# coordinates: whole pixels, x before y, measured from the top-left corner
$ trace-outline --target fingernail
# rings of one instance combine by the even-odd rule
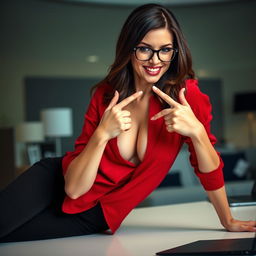
[[[154,115],[150,120],[155,120],[155,119]]]
[[[158,88],[155,86],[152,87],[152,88],[157,90]]]
[[[139,95],[144,93],[142,92],[144,91],[139,91],[138,93]]]

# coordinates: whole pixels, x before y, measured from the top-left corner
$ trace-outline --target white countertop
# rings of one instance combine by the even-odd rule
[[[244,232],[228,232],[223,229],[210,202],[195,202],[191,203],[170,205],[142,208],[137,208],[126,218],[121,227],[114,235],[97,234],[95,235],[58,239],[40,241],[0,244],[0,256],[57,256],[73,255],[76,256],[145,256],[155,255],[156,252],[198,240],[207,239],[241,238],[254,237],[254,233]],[[244,207],[231,208],[234,217],[239,219],[248,220],[256,218],[256,206]]]

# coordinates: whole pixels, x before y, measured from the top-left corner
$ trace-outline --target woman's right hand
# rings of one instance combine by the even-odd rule
[[[126,98],[124,100],[117,104],[119,98],[119,94],[116,90],[114,96],[112,99],[110,103],[106,109],[103,115],[99,125],[98,128],[99,129],[106,135],[107,139],[108,140],[118,136],[121,132],[129,130],[131,127],[131,121],[130,112],[126,110],[123,110],[123,108],[135,100],[142,95],[142,91],[137,92]]]

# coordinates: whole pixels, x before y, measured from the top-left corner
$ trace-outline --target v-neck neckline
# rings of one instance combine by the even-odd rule
[[[115,137],[113,140],[113,144],[115,148],[115,151],[121,161],[126,164],[134,168],[136,168],[143,164],[147,158],[148,154],[150,153],[151,141],[151,125],[152,119],[151,121],[152,113],[152,102],[155,96],[153,95],[151,95],[149,99],[149,103],[148,118],[147,123],[148,121],[147,134],[147,141],[146,150],[142,161],[141,161],[137,164],[135,164],[130,161],[125,159],[121,154],[119,150],[118,143],[118,137]]]

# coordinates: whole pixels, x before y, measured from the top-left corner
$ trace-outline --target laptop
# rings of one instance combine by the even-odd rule
[[[181,256],[202,255],[256,255],[256,235],[255,238],[247,238],[229,239],[207,240],[201,240],[184,245],[170,249],[162,251],[156,253],[156,255],[168,255],[172,256],[177,255]]]
[[[247,195],[233,196],[228,197],[228,200],[230,207],[245,206],[249,206],[256,205],[256,180],[255,180],[251,191],[251,195]]]

